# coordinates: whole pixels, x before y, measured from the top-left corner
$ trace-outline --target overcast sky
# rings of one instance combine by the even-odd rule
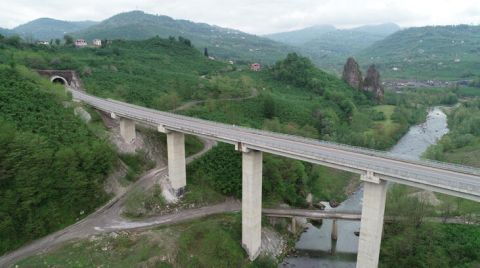
[[[387,22],[394,22],[403,27],[414,26],[456,24],[464,23],[480,25],[480,0],[234,0],[84,0],[0,0],[0,27],[11,28],[34,19],[42,17],[49,17],[64,20],[92,20],[99,21],[121,12],[136,10],[142,10],[148,13],[166,15],[179,19],[186,19],[198,22],[203,22],[236,29],[255,34],[262,34],[297,29],[318,24],[331,24],[343,28],[367,24],[377,24]]]

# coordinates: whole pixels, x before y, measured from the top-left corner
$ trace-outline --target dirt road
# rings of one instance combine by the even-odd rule
[[[164,167],[157,167],[149,171],[145,174],[137,181],[129,187],[127,191],[114,197],[112,200],[84,219],[64,229],[32,242],[12,252],[0,257],[0,267],[7,267],[12,266],[15,262],[32,255],[46,252],[55,248],[65,242],[74,239],[86,238],[91,235],[120,230],[146,228],[166,224],[176,223],[210,215],[227,212],[239,211],[241,207],[240,201],[230,200],[223,203],[207,207],[183,210],[175,213],[150,218],[138,221],[134,221],[126,219],[121,216],[121,211],[129,192],[139,189],[145,190],[153,186],[155,176],[167,176],[167,169],[165,165]],[[215,142],[208,140],[204,140],[204,148],[196,154],[186,159],[188,163],[201,156],[214,146]]]

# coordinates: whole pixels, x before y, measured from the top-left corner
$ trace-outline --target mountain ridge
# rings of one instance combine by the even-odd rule
[[[65,34],[87,28],[98,23],[93,21],[67,21],[50,18],[39,18],[34,20],[18,26],[12,29],[13,32],[20,35],[24,37],[32,37],[39,40],[48,40],[57,38],[61,39]]]

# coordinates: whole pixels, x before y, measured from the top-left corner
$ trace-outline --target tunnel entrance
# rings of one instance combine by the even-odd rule
[[[54,76],[50,79],[52,83],[64,85],[64,86],[69,84],[68,83],[66,79],[62,77],[58,76]]]

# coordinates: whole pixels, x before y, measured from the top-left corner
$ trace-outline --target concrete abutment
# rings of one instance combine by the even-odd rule
[[[132,120],[127,118],[120,118],[120,132],[121,136],[127,144],[128,143],[132,143],[135,139],[136,138],[135,121]]]

